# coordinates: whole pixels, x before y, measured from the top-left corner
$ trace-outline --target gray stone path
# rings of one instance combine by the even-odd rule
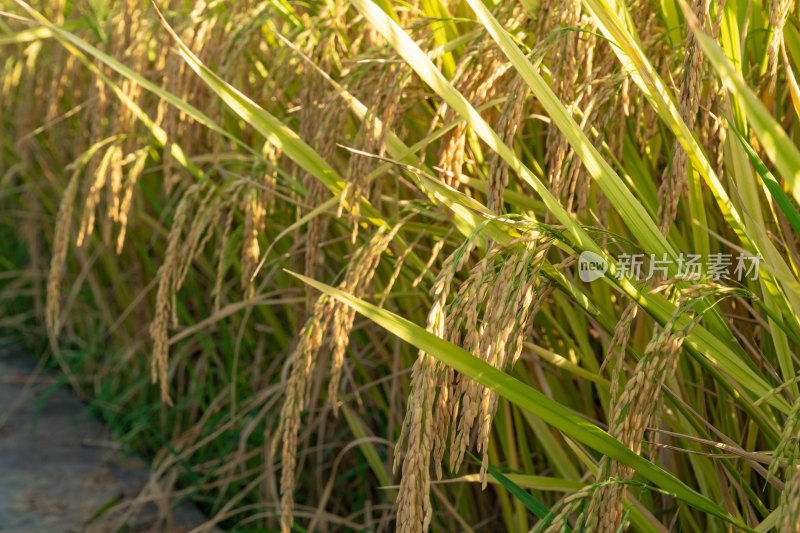
[[[114,442],[109,430],[88,412],[78,398],[63,385],[47,397],[37,415],[37,404],[45,391],[53,382],[53,377],[34,373],[34,361],[15,350],[0,348],[0,533],[110,533],[118,531],[133,532],[186,532],[203,523],[204,517],[191,506],[184,505],[173,511],[170,520],[160,520],[158,511],[152,503],[132,517],[125,517],[124,508],[139,495],[149,478],[149,470],[143,461],[125,456]]]

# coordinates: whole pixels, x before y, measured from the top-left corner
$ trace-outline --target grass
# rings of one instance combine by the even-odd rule
[[[797,532],[800,477],[797,466],[800,347],[798,85],[800,30],[796,5],[783,0],[710,2],[597,0],[508,4],[467,0],[408,3],[367,0],[329,2],[32,2],[12,1],[0,12],[0,202],[1,326],[48,360],[131,449],[152,459],[164,499],[195,501],[217,525],[231,531],[590,531]],[[585,279],[584,251],[607,266],[593,282]],[[692,256],[702,264],[697,276],[684,276]],[[637,255],[643,271],[631,275]]]

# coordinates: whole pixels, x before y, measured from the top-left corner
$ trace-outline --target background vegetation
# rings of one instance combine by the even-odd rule
[[[131,449],[152,458],[159,483],[147,488],[148,499],[192,499],[229,531],[545,531],[800,531],[799,408],[800,285],[798,277],[800,175],[797,7],[790,1],[571,0],[483,3],[479,0],[182,1],[3,0],[0,4],[0,263],[0,324],[48,359]],[[604,278],[581,282],[577,255],[587,250],[609,265]],[[738,257],[759,257],[757,276],[736,273]],[[706,265],[693,280],[683,276],[690,253]],[[716,253],[731,259],[721,272],[706,267]],[[638,276],[628,268],[635,253],[647,257]]]

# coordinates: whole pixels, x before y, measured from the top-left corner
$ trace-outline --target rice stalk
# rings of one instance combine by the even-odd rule
[[[774,93],[776,88],[779,54],[784,38],[784,26],[791,9],[793,2],[792,0],[771,0],[769,7],[769,17],[772,33],[770,36],[767,53],[768,57],[769,79],[769,92]]]
[[[344,352],[347,347],[349,334],[353,324],[354,312],[342,304],[323,295],[315,302],[312,313],[300,334],[298,343],[289,360],[291,368],[277,429],[272,441],[272,453],[281,448],[281,527],[284,532],[292,531],[293,518],[296,456],[298,447],[297,439],[302,413],[310,403],[313,378],[319,352],[323,345],[327,345],[331,351],[329,394],[328,401],[333,406],[334,412],[338,411],[337,399],[342,369]],[[360,295],[369,287],[382,254],[400,229],[402,222],[389,229],[382,227],[361,247],[347,267],[344,279],[340,284],[340,289]]]
[[[47,294],[46,323],[48,330],[57,336],[61,327],[60,304],[62,278],[68,252],[73,211],[77,193],[79,180],[79,173],[75,172],[68,183],[61,199],[54,232],[53,249],[47,283]]]
[[[674,144],[672,160],[659,187],[659,211],[658,215],[659,227],[664,235],[668,232],[677,215],[678,202],[682,194],[688,192],[689,184],[689,161],[688,154],[679,145],[677,140]],[[702,72],[702,53],[698,48],[694,33],[690,31],[687,36],[685,45],[679,98],[679,107],[680,117],[686,125],[689,131],[694,131],[697,120],[697,115],[700,105],[700,87]],[[709,1],[705,0],[698,0],[693,3],[692,8],[697,20],[704,21],[708,18]]]
[[[609,432],[635,453],[640,453],[645,430],[650,426],[661,402],[661,389],[666,381],[672,377],[677,370],[680,351],[688,333],[695,322],[683,330],[674,331],[674,321],[680,315],[676,315],[663,329],[655,333],[645,348],[643,357],[638,362],[630,377],[617,396],[618,385],[612,384],[613,395],[609,415]],[[593,495],[588,514],[597,531],[610,533],[618,531],[623,521],[623,504],[625,500],[626,485],[615,481],[601,486]],[[614,480],[630,480],[634,471],[616,462],[604,459],[600,469],[602,478]],[[717,288],[712,284],[700,284],[679,291],[679,309]],[[620,320],[620,340],[628,337],[631,319],[635,314],[630,307],[625,312],[625,321]],[[667,280],[654,290],[661,291],[668,290],[677,280]],[[616,368],[613,382],[621,378]]]

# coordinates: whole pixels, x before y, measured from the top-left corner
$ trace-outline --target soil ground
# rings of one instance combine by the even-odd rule
[[[147,504],[133,514],[130,510],[151,477],[148,467],[141,459],[124,454],[108,429],[90,413],[76,396],[65,386],[53,387],[55,377],[35,371],[35,360],[14,349],[0,349],[0,533],[50,533],[175,532],[191,531],[206,520],[195,508],[185,504],[173,509],[157,508],[155,504]]]

